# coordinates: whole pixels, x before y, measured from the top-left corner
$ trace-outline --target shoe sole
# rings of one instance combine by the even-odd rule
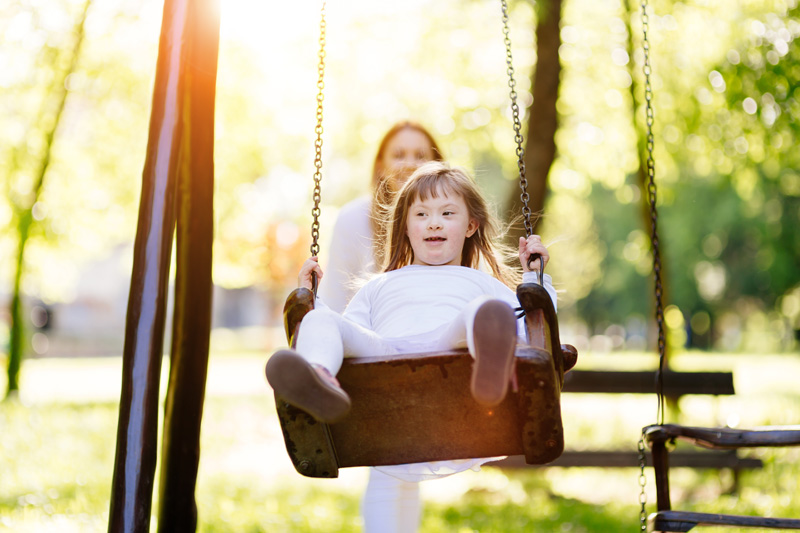
[[[283,350],[277,352],[269,358],[266,368],[266,374],[269,384],[278,395],[288,403],[305,411],[319,421],[326,423],[333,423],[340,420],[349,412],[351,405],[350,399],[343,390],[329,383],[320,377],[312,365],[295,352],[290,350]]]
[[[488,407],[496,406],[505,398],[512,373],[517,339],[516,319],[510,306],[500,301],[490,301],[482,305],[476,313],[473,330],[475,351],[476,351],[471,383],[471,391],[474,398],[481,404]]]

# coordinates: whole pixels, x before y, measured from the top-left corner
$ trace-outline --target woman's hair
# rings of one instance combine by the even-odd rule
[[[379,145],[373,165],[372,178],[373,189],[377,191],[381,184],[388,176],[382,172],[382,161],[385,155],[386,148],[393,138],[400,132],[406,129],[409,129],[417,131],[426,137],[431,147],[433,155],[432,160],[439,161],[443,160],[442,153],[432,135],[421,124],[410,121],[401,121],[392,126],[383,137]]]
[[[392,187],[392,173],[386,173],[383,161],[387,147],[394,137],[402,131],[409,129],[417,131],[427,138],[430,145],[434,161],[443,161],[443,156],[441,151],[433,137],[421,124],[410,121],[402,121],[393,125],[382,138],[374,161],[372,174],[373,200],[370,210],[371,223],[373,231],[373,254],[377,266],[383,262],[383,248],[382,244],[385,239],[385,221],[387,217],[386,208],[390,205],[393,192]]]
[[[506,257],[514,255],[500,244],[503,233],[472,178],[462,170],[441,162],[429,162],[417,169],[398,192],[394,196],[385,226],[387,230],[384,245],[384,254],[385,260],[382,270],[386,272],[401,268],[412,263],[414,259],[414,253],[406,232],[408,216],[411,205],[418,199],[423,201],[430,197],[437,197],[441,194],[461,196],[466,204],[469,217],[478,223],[478,228],[465,242],[462,252],[461,265],[481,270],[483,262],[497,279],[510,286],[518,282],[519,274],[506,265]]]

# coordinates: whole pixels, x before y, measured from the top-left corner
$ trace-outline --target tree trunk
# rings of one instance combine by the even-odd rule
[[[18,240],[12,297],[10,307],[10,317],[11,323],[9,345],[9,353],[7,370],[8,382],[6,398],[17,394],[19,389],[19,375],[25,348],[24,340],[26,331],[21,288],[25,265],[24,256],[31,228],[34,223],[33,208],[38,200],[43,189],[44,182],[51,159],[52,148],[57,130],[65,105],[68,93],[65,83],[68,76],[75,71],[84,37],[84,27],[91,0],[86,1],[75,28],[75,40],[67,68],[60,72],[53,86],[55,94],[51,97],[54,102],[53,116],[44,133],[44,152],[34,175],[35,180],[32,192],[27,198],[27,205],[18,206],[18,219],[17,228]],[[47,116],[43,114],[42,121]]]
[[[539,216],[543,209],[547,190],[548,175],[556,153],[555,136],[558,125],[556,105],[559,87],[561,66],[559,58],[562,0],[550,0],[539,4],[536,32],[537,40],[537,66],[532,76],[533,102],[530,109],[525,147],[525,161],[526,177],[528,182],[529,206],[533,215],[531,222],[535,231]],[[512,220],[523,212],[520,187],[513,187],[507,202],[508,220]],[[516,249],[518,237],[517,230],[524,231],[518,223],[513,229],[513,235],[509,235],[509,243]]]

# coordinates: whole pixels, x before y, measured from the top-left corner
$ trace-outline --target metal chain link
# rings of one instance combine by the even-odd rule
[[[640,531],[645,532],[647,529],[647,519],[646,504],[647,500],[646,489],[646,481],[645,470],[646,464],[645,441],[645,429],[644,427],[638,443],[639,461],[640,472],[639,477],[640,493],[639,497],[640,509]]]
[[[506,0],[501,0],[504,40],[506,51],[506,56],[507,72],[509,79],[508,85],[510,89],[511,108],[513,119],[515,135],[515,140],[517,144],[516,153],[518,160],[520,196],[523,206],[522,210],[527,237],[533,234],[533,229],[531,221],[531,211],[529,207],[529,195],[527,191],[527,179],[525,173],[523,138],[521,131],[520,111],[517,102],[516,82],[514,76],[510,36],[508,8]]]
[[[649,18],[647,14],[647,0],[641,0],[644,62],[646,118],[647,132],[646,145],[648,153],[646,163],[648,182],[648,193],[651,222],[651,239],[653,254],[653,264],[655,288],[656,319],[658,331],[658,342],[659,364],[657,371],[657,393],[658,397],[657,418],[658,424],[664,424],[665,406],[663,388],[663,368],[665,363],[666,345],[664,322],[662,277],[661,273],[662,267],[657,226],[657,193],[655,179],[654,143],[653,126],[654,122],[653,95],[651,81],[650,46],[648,38],[649,24]]]
[[[326,3],[323,1],[321,9],[319,48],[318,56],[319,60],[318,68],[316,121],[315,159],[314,163],[315,171],[313,176],[314,184],[313,198],[314,204],[312,211],[313,220],[311,228],[312,242],[310,250],[312,256],[318,256],[320,251],[319,242],[319,217],[321,213],[320,204],[321,200],[322,154],[323,113],[325,56],[326,32],[325,11]]]
[[[644,61],[643,69],[645,78],[645,100],[647,133],[646,142],[647,156],[646,165],[648,184],[648,195],[651,224],[651,240],[652,246],[656,312],[656,319],[658,331],[658,343],[659,363],[657,371],[657,394],[658,398],[657,415],[657,424],[664,424],[665,404],[663,389],[663,371],[665,363],[666,347],[664,324],[663,297],[663,290],[661,274],[662,267],[657,226],[657,191],[655,181],[654,138],[653,130],[654,118],[652,85],[651,80],[650,45],[648,37],[649,27],[649,17],[647,13],[648,0],[641,0],[641,7]],[[645,468],[646,464],[645,445],[645,428],[643,428],[638,445],[640,466],[639,484],[641,488],[639,497],[640,509],[640,531],[645,532],[647,528]]]

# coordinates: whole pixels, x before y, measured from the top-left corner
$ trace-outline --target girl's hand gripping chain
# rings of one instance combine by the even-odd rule
[[[541,269],[544,268],[549,260],[549,255],[547,249],[544,245],[539,235],[532,235],[526,238],[524,237],[519,237],[519,257],[524,272],[541,270],[539,265],[541,261]],[[528,266],[528,258],[535,254],[539,254],[539,258],[535,259]]]
[[[312,272],[316,273],[318,283],[320,282],[323,276],[323,272],[318,263],[318,258],[315,256],[306,260],[302,266],[298,278],[298,287],[303,287],[313,291]]]

